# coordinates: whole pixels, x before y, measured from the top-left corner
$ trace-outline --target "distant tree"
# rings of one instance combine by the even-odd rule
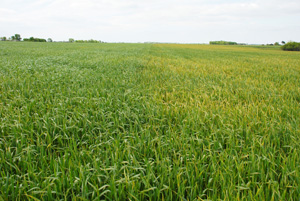
[[[53,42],[53,41],[50,37],[49,39],[48,37],[47,42]]]
[[[227,41],[210,41],[209,44],[212,45],[237,45],[237,42]]]
[[[300,51],[300,43],[296,42],[289,42],[287,43],[281,47],[283,49],[281,50],[292,51]]]
[[[95,39],[91,39],[89,40],[75,40],[76,43],[101,43],[101,41],[93,40]]]
[[[46,39],[37,38],[31,37],[28,39],[29,38],[24,38],[24,41],[33,42],[46,42]]]
[[[21,37],[20,34],[16,34],[13,36],[11,36],[11,40],[14,41],[21,41]]]
[[[274,44],[275,46],[279,46],[280,45],[279,42],[275,42]]]
[[[15,40],[17,41],[21,41],[22,38],[21,38],[20,34],[15,34]]]
[[[75,41],[73,38],[69,38],[69,42],[72,43]]]
[[[6,41],[7,39],[5,36],[3,37],[1,37],[1,41]]]
[[[285,41],[281,41],[281,42],[283,45],[287,43]]]

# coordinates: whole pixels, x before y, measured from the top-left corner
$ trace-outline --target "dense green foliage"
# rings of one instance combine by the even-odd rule
[[[11,36],[11,40],[14,41],[21,41],[22,38],[21,38],[20,34],[16,34],[13,36]]]
[[[47,42],[46,39],[37,38],[31,37],[29,38],[24,38],[23,41],[30,42]]]
[[[1,42],[2,41],[6,41],[8,39],[4,36],[2,37],[0,37]]]
[[[279,49],[262,49],[250,47],[228,46],[145,44],[111,44],[45,43],[17,43],[1,42],[0,47],[0,197],[5,200],[102,200],[252,200],[299,200],[300,196],[300,105],[300,54],[296,52],[284,52]]]
[[[282,47],[283,50],[292,51],[300,51],[300,43],[294,42],[289,42],[284,45]]]
[[[89,39],[91,40],[75,40],[76,43],[101,43],[101,41],[96,41],[98,40]]]
[[[236,42],[226,41],[210,41],[209,44],[212,45],[237,45],[237,43]]]

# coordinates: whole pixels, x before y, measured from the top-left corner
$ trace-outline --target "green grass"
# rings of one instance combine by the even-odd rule
[[[300,54],[296,52],[283,52],[277,48],[263,49],[254,47],[230,46],[147,44],[92,44],[0,42],[0,197],[4,200],[300,200],[300,159]]]

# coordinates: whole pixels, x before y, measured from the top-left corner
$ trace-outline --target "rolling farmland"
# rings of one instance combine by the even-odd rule
[[[172,44],[100,44],[5,42],[0,42],[0,199],[5,200],[300,200],[300,52],[285,52],[276,47],[266,48],[251,46],[190,45]]]

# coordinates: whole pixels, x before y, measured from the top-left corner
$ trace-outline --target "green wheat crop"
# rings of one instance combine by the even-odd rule
[[[265,48],[233,46],[185,45],[161,44],[92,44],[0,42],[0,200],[65,200],[300,200],[300,54],[296,52],[285,52],[277,48]]]

